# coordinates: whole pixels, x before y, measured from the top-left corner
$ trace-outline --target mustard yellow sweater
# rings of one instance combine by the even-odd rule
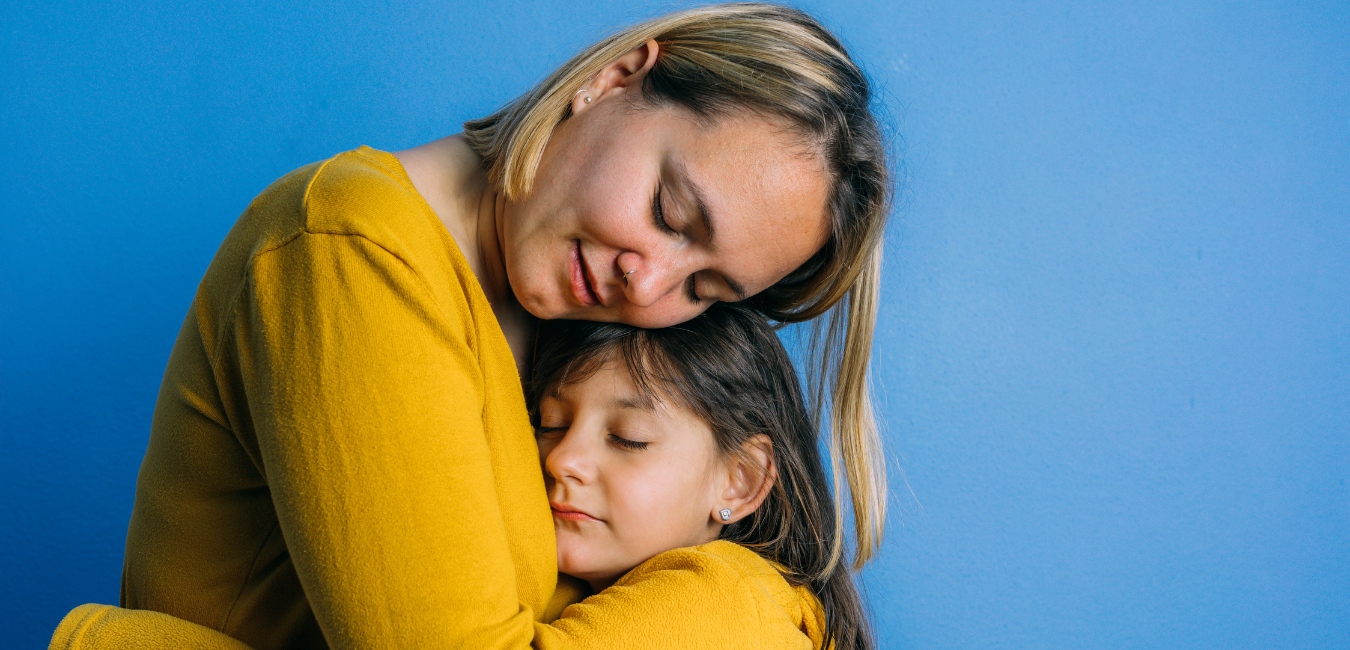
[[[128,532],[121,601],[126,608],[157,610],[223,632],[256,648],[375,647],[517,648],[528,646],[556,587],[556,549],[535,443],[513,357],[485,296],[454,241],[392,155],[365,147],[297,170],[275,182],[256,198],[231,230],[206,272],[169,360],[156,408]]]
[[[484,295],[450,235],[415,190],[394,156],[365,147],[287,174],[257,197],[223,242],[200,286],[170,358],[156,408],[128,534],[121,601],[126,613],[166,622],[164,630],[218,632],[254,648],[589,648],[580,629],[541,625],[582,594],[576,589],[558,589],[553,531],[536,449],[513,359]],[[680,584],[654,580],[663,587],[641,601],[651,608],[671,607],[671,631],[650,648],[723,647],[703,581],[682,594]],[[56,635],[66,647],[97,647],[99,624],[119,617],[82,608],[72,612]],[[610,620],[583,608],[577,625],[610,626],[643,609],[636,606]]]
[[[565,609],[552,625],[537,625],[533,647],[585,650],[665,650],[711,648],[734,650],[821,650],[823,646],[823,618],[818,601],[807,588],[790,586],[769,563],[745,548],[719,540],[703,546],[664,552],[630,572],[609,588]],[[76,609],[62,621],[48,650],[115,650],[134,647],[143,650],[251,650],[246,644],[209,628],[156,612],[90,604]],[[441,647],[420,641],[416,631],[410,631],[411,644],[398,647],[433,648]]]

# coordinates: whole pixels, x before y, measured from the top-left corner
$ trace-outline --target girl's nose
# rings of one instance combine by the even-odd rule
[[[544,460],[545,471],[557,481],[568,483],[581,484],[591,483],[595,477],[594,452],[584,440],[585,437],[575,424],[547,454]]]

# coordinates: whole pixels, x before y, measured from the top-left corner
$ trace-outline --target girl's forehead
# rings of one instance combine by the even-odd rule
[[[686,406],[673,389],[665,381],[649,377],[635,380],[625,360],[616,354],[585,368],[578,368],[562,377],[543,393],[545,398],[551,398],[574,408],[602,408],[648,414],[654,417],[704,421]]]
[[[651,382],[635,381],[625,362],[616,355],[575,367],[559,378],[544,394],[559,400],[577,402],[605,402],[623,408],[653,411],[659,410],[668,401],[663,391],[656,390]]]

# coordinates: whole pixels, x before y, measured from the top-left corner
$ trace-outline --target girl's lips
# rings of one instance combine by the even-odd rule
[[[554,517],[571,521],[582,521],[599,522],[602,521],[580,510],[568,506],[550,502],[552,513]]]
[[[579,240],[574,240],[574,247],[569,261],[570,279],[574,295],[582,305],[587,307],[596,306],[601,304],[590,284],[584,260],[581,256]]]

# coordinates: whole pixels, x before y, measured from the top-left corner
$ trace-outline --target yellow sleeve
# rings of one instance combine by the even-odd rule
[[[541,648],[567,647],[576,650],[665,650],[709,648],[769,648],[785,650],[812,650],[813,642],[779,606],[771,592],[772,588],[791,589],[775,572],[768,581],[736,563],[737,556],[724,557],[717,552],[731,543],[718,541],[708,545],[664,552],[634,569],[609,588],[567,608],[551,625],[537,625],[536,645]],[[764,561],[754,560],[772,571]]]
[[[634,570],[609,589],[570,606],[551,624],[534,623],[534,641],[528,645],[538,650],[676,650],[772,648],[776,650],[812,650],[814,643],[787,618],[777,614],[761,586],[724,559],[693,549],[681,549],[661,554]],[[156,612],[86,604],[67,615],[56,632],[50,650],[96,650],[131,647],[153,650],[183,648],[190,650],[250,650],[248,646],[220,632]],[[409,627],[401,631],[415,642],[405,646],[389,640],[367,646],[371,648],[447,648],[459,646],[423,642],[435,635]]]
[[[139,650],[251,650],[247,645],[212,629],[165,614],[142,610],[128,610],[104,605],[86,604],[75,609],[63,619],[54,634],[48,650],[121,650],[135,647]]]
[[[483,382],[471,332],[447,305],[437,304],[414,270],[364,236],[305,233],[254,258],[234,312],[235,349],[265,474],[284,539],[317,620],[331,648],[523,648],[530,644],[534,614],[520,603],[482,422]]]

